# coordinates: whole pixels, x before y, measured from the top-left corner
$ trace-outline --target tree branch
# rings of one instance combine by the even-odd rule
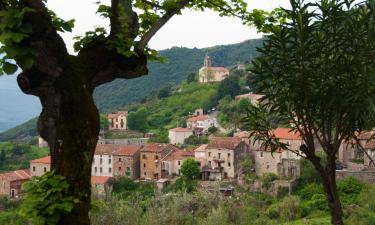
[[[142,36],[140,40],[135,47],[137,52],[143,51],[151,39],[156,33],[158,31],[175,15],[177,14],[190,3],[193,1],[191,0],[181,0],[175,4],[177,6],[170,10],[166,11],[166,12],[149,30]]]

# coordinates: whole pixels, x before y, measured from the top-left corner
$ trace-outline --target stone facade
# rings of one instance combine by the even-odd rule
[[[341,180],[345,179],[349,177],[354,177],[364,182],[369,183],[375,183],[375,171],[355,171],[341,170],[337,170],[336,173],[336,178],[337,180]]]
[[[22,196],[22,190],[21,188],[23,183],[29,180],[30,180],[31,177],[28,170],[17,170],[12,172],[2,173],[0,175],[0,195],[2,196],[6,196],[10,198],[18,198]]]
[[[196,116],[192,116],[187,118],[187,128],[192,129],[194,134],[195,133],[198,134],[207,132],[210,127],[217,127],[217,123],[216,118],[212,118],[208,115],[198,115]]]
[[[182,150],[178,149],[173,152],[162,160],[162,173],[168,176],[174,176],[178,175],[178,177],[181,173],[180,170],[184,160],[188,158],[194,158],[194,152],[192,151]]]
[[[192,129],[188,128],[176,127],[178,128],[170,129],[169,132],[169,139],[170,143],[175,145],[184,144],[186,138],[187,138],[192,135],[193,135],[193,133]]]
[[[204,151],[205,151],[206,161],[202,168],[203,179],[218,180],[230,178],[237,178],[242,172],[240,166],[241,159],[250,158],[250,150],[249,145],[242,141],[241,138],[229,137],[217,137],[215,138],[210,138],[208,146],[206,144]],[[198,150],[195,150],[196,155],[201,154],[201,158],[204,155],[200,153],[202,149]]]
[[[223,80],[229,76],[230,75],[229,70],[223,67],[212,67],[211,65],[211,61],[210,57],[206,54],[203,67],[199,70],[199,82],[204,83],[219,82]]]
[[[48,147],[48,143],[41,137],[39,135],[38,140],[38,147],[41,148]]]
[[[163,159],[169,155],[174,151],[179,149],[175,146],[170,144],[158,143],[148,143],[148,144],[144,146],[141,150],[140,161],[140,177],[143,179],[150,179],[157,180],[166,176],[165,172],[162,173],[162,163]]]
[[[124,145],[133,145],[142,146],[146,145],[149,139],[150,138],[135,138],[117,139],[107,139],[99,137],[98,144],[107,144]]]
[[[109,122],[109,130],[127,130],[127,122],[128,112],[126,111],[119,111],[117,112],[109,113],[107,117]]]
[[[51,160],[50,156],[47,156],[45,157],[33,160],[30,161],[30,175],[33,176],[41,176],[47,172],[50,171],[51,164]]]

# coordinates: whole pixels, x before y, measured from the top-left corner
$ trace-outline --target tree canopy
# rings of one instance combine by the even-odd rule
[[[293,0],[291,4],[292,10],[282,10],[280,15],[286,19],[283,23],[273,23],[265,22],[262,30],[268,33],[263,47],[259,49],[261,56],[257,58],[253,62],[252,72],[254,76],[257,92],[266,94],[259,108],[253,107],[248,114],[247,124],[249,129],[253,131],[255,140],[263,142],[263,147],[273,150],[280,148],[290,150],[287,145],[276,139],[272,131],[273,127],[269,120],[270,114],[279,118],[283,124],[290,124],[292,130],[301,133],[304,143],[301,147],[302,155],[312,162],[322,179],[324,189],[332,217],[332,224],[343,224],[341,204],[337,191],[335,176],[335,163],[337,153],[342,142],[355,139],[357,134],[367,128],[375,126],[375,98],[373,94],[375,85],[374,67],[375,31],[373,24],[375,17],[375,1],[367,1],[357,4],[353,1],[335,0],[323,0],[317,3],[309,3]],[[317,153],[320,145],[325,153],[327,163],[323,165]]]

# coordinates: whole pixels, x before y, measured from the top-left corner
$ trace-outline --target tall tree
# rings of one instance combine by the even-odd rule
[[[364,130],[368,126],[374,127],[375,123],[375,92],[375,29],[373,25],[375,20],[375,1],[364,1],[358,4],[353,1],[339,0],[323,0],[313,4],[298,0],[291,0],[292,9],[279,11],[285,21],[277,24],[269,23],[273,20],[264,20],[263,29],[268,34],[263,47],[259,49],[261,56],[253,61],[253,73],[255,77],[257,91],[265,94],[260,108],[253,108],[248,112],[247,125],[253,131],[253,138],[262,143],[264,147],[274,150],[281,148],[288,150],[288,146],[279,142],[273,134],[268,114],[272,114],[282,120],[285,124],[290,123],[294,130],[300,133],[304,142],[300,149],[303,157],[307,158],[314,166],[321,178],[331,214],[331,224],[342,225],[343,212],[337,189],[335,173],[336,168],[335,164],[337,153],[342,142],[351,139],[356,139],[356,134]],[[325,153],[325,161],[316,153],[321,147]]]
[[[46,0],[0,0],[0,53],[5,55],[1,61],[1,66],[4,72],[10,74],[15,72],[18,65],[22,71],[17,78],[19,86],[24,93],[39,97],[42,105],[42,112],[38,121],[38,129],[40,136],[48,142],[51,150],[51,165],[56,174],[61,175],[66,178],[69,185],[69,194],[79,199],[79,203],[75,204],[70,214],[63,217],[59,220],[59,224],[89,224],[88,212],[90,207],[90,183],[91,165],[100,127],[98,111],[93,100],[93,92],[97,86],[111,81],[117,78],[124,78],[129,79],[148,74],[147,59],[156,59],[156,52],[147,46],[151,38],[176,14],[180,14],[182,9],[187,8],[201,10],[208,8],[219,11],[221,15],[230,16],[235,15],[241,17],[246,13],[246,3],[242,0],[111,0],[109,5],[99,4],[98,13],[110,20],[109,34],[104,28],[97,28],[93,31],[87,32],[85,36],[78,39],[74,46],[78,54],[74,55],[69,54],[59,32],[71,31],[73,26],[73,20],[67,21],[63,20],[45,6]]]

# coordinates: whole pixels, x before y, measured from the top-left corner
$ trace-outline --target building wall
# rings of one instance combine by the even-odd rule
[[[127,113],[121,113],[115,118],[113,118],[109,119],[109,129],[111,130],[115,129],[122,130],[127,130]]]
[[[95,153],[94,158],[92,165],[92,170],[91,172],[92,176],[106,176],[113,177],[113,157],[110,155],[96,155]]]
[[[161,153],[149,152],[142,152],[141,150],[140,161],[140,177],[144,179],[159,179],[162,177],[161,170],[161,163],[162,155]]]
[[[199,121],[187,122],[187,128],[195,129],[200,128],[198,129],[202,129],[202,132],[205,132],[209,130],[207,129],[213,126],[217,126],[217,122],[216,119],[211,118],[207,118],[209,119],[203,121]]]
[[[10,182],[7,180],[3,178],[5,177],[1,176],[0,177],[0,195],[3,196],[9,196],[10,192]]]
[[[366,156],[364,158],[364,167],[368,169],[375,169],[375,165],[373,164],[372,163],[370,159]],[[368,149],[367,152],[369,156],[370,156],[373,161],[375,161],[375,150],[373,149]]]
[[[50,171],[50,166],[52,166],[48,163],[44,164],[46,163],[30,163],[30,175],[33,176],[41,176],[47,172]]]
[[[4,177],[0,177],[0,195],[3,196],[12,197],[12,191],[13,189],[14,195],[13,197],[18,198],[22,193],[22,184],[27,181],[29,179],[10,181],[6,180]]]
[[[222,173],[225,178],[224,174],[228,174],[226,176],[229,178],[233,178],[235,177],[234,164],[234,152],[233,150],[225,149],[209,148],[206,150],[207,160],[207,165],[211,167],[212,168],[222,168]]]
[[[271,173],[278,174],[278,166],[277,166],[281,161],[282,157],[282,153],[273,153],[273,155],[268,151],[257,151],[255,155],[255,166],[256,174],[257,176],[261,176],[265,173]]]
[[[47,147],[48,147],[48,144],[43,138],[39,137],[38,140],[38,145],[40,148]]]
[[[115,177],[124,176],[128,176],[132,178],[133,179],[138,179],[140,175],[140,171],[139,173],[140,167],[140,154],[139,152],[131,156],[124,156],[114,155],[113,158],[114,162],[113,163],[113,169],[114,175]]]
[[[341,170],[337,170],[336,173],[336,178],[337,180],[341,180],[347,178],[351,176],[356,178],[364,182],[371,183],[375,183],[375,171],[353,171]]]
[[[187,157],[183,159],[179,159],[173,160],[163,161],[162,169],[164,169],[167,173],[169,176],[176,175],[180,176],[181,174],[181,166],[186,159],[190,157]]]
[[[185,139],[192,135],[193,133],[192,131],[186,132],[188,131],[184,132],[169,131],[169,139],[171,144],[184,144]]]
[[[215,82],[219,82],[223,80],[227,77],[229,76],[229,71],[218,71],[208,70],[207,67],[202,67],[199,71],[199,82],[204,83]]]
[[[98,140],[98,144],[109,144],[126,145],[133,145],[142,146],[146,145],[149,139],[150,138],[137,138],[119,139],[106,139],[102,138]]]
[[[207,160],[205,159],[207,159],[206,152],[204,151],[196,151],[194,152],[195,156],[194,157],[196,161],[200,163],[200,164],[201,169],[203,166],[207,164]]]

